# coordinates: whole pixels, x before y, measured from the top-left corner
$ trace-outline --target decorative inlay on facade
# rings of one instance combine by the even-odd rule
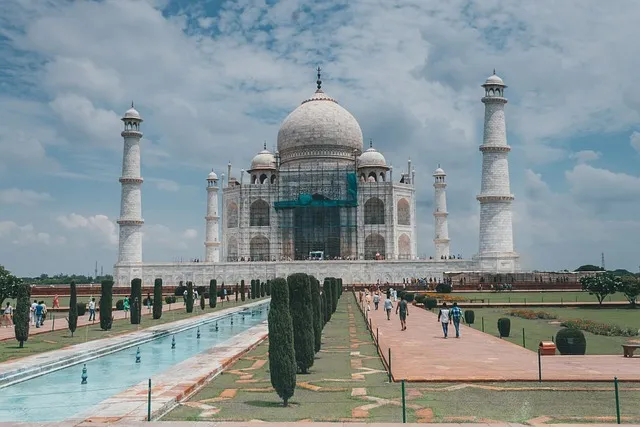
[[[143,179],[142,177],[138,178],[122,177],[120,179],[119,177],[119,182],[125,184],[141,184],[143,183]]]
[[[482,145],[479,147],[479,151],[484,152],[509,152],[511,151],[511,147],[507,145],[503,146],[487,145]]]
[[[144,224],[144,220],[141,219],[137,220],[130,220],[120,219],[116,221],[119,225],[142,225]]]
[[[510,202],[515,199],[513,195],[479,195],[475,197],[480,203],[495,202]]]

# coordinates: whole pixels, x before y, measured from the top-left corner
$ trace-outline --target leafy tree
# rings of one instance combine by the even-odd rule
[[[310,275],[311,300],[313,312],[314,347],[315,353],[319,352],[321,348],[321,343],[322,331],[324,324],[324,313],[320,310],[322,310],[320,295],[320,290],[319,281],[314,277]]]
[[[284,407],[288,406],[288,402],[295,392],[297,367],[294,346],[294,336],[292,318],[290,312],[289,291],[286,279],[278,278],[272,282],[270,309],[268,315],[269,349],[269,367],[271,383],[278,395],[283,401]]]
[[[194,308],[194,300],[193,283],[189,281],[187,284],[186,311],[188,313],[192,313]]]
[[[0,306],[4,307],[3,303],[5,299],[10,298],[16,298],[19,286],[22,282],[20,279],[13,275],[0,264]]]
[[[241,300],[243,303],[245,300],[245,281],[243,280],[241,280],[240,290]]]
[[[27,284],[18,284],[15,293],[17,300],[13,318],[15,337],[18,342],[20,348],[24,348],[24,342],[28,341],[30,316],[30,301],[31,287]]]
[[[71,280],[70,285],[69,315],[68,316],[68,326],[73,338],[73,335],[77,327],[78,314],[77,307],[77,292],[75,280]]]
[[[620,279],[608,272],[604,272],[593,276],[584,277],[580,278],[580,282],[584,291],[588,291],[590,295],[595,295],[601,305],[607,296],[615,293],[620,286]]]
[[[636,277],[632,275],[626,275],[621,277],[618,289],[619,292],[623,293],[633,307],[637,304],[637,300],[640,293],[640,278]]]
[[[309,282],[309,275],[302,273],[296,273],[288,276],[287,281],[289,289],[290,299],[290,310],[293,323],[294,333],[294,346],[297,366],[299,371],[304,374],[308,373],[309,368],[313,365],[314,359],[314,349],[315,343],[314,332],[313,313],[311,299],[311,290]]]
[[[627,276],[633,276],[633,273],[625,269],[617,269],[615,270],[609,271],[616,276],[620,277]]]
[[[154,282],[154,288],[153,307],[153,311],[152,315],[154,320],[160,319],[162,315],[162,287],[163,283],[161,278],[156,278]]]
[[[217,282],[215,279],[211,279],[213,280],[210,280],[209,291],[209,304],[210,308],[215,308],[217,303],[217,298],[218,294],[217,289]]]
[[[579,267],[575,270],[575,272],[594,271],[606,271],[601,267],[594,265],[586,264],[588,265],[583,265]]]
[[[103,331],[107,331],[111,329],[113,317],[112,316],[112,300],[113,296],[112,289],[114,284],[113,280],[103,280],[101,284],[101,295],[99,307],[100,326]]]
[[[323,292],[325,296],[325,310],[326,308],[325,317],[325,324],[331,320],[333,303],[332,291],[331,278],[325,278],[323,285]]]
[[[131,309],[130,324],[141,324],[142,307],[142,280],[139,278],[134,278],[131,282]]]

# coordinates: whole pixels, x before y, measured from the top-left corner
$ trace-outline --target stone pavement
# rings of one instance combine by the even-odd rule
[[[383,309],[369,311],[369,317],[374,335],[378,334],[381,354],[388,365],[389,347],[391,351],[391,369],[395,382],[403,379],[414,382],[443,381],[467,382],[480,381],[538,381],[537,353],[480,331],[461,325],[461,338],[457,340],[451,324],[449,339],[444,339],[441,326],[437,319],[437,315],[422,308],[410,305],[406,331],[401,331],[399,319],[394,308],[391,320],[387,320]],[[614,376],[623,381],[640,381],[640,358],[625,358],[621,355],[561,356],[542,356],[542,379],[552,381],[613,381]]]
[[[397,427],[398,423],[331,422],[283,422],[271,423],[260,422],[259,425],[268,427],[272,424],[276,427]],[[467,427],[471,426],[480,427],[529,427],[533,424],[503,423],[407,423],[402,425],[408,427],[423,427],[427,426],[440,427]],[[117,423],[121,426],[140,427],[192,427],[195,423],[191,421],[177,422],[168,422],[164,421],[154,422],[140,422],[130,421]],[[0,422],[0,427],[10,426],[33,427],[50,426],[63,427],[86,426],[97,425],[93,421],[79,424],[72,422],[48,423],[6,423]],[[209,422],[197,421],[197,427],[255,427],[258,423],[253,421],[243,422]],[[597,427],[614,426],[618,424],[593,423],[585,424],[554,424],[554,427]]]
[[[55,321],[49,316],[42,327],[37,328],[31,324],[29,330],[29,336],[50,332],[53,330],[63,330],[68,328],[67,320],[68,312],[58,312],[54,314],[55,316]],[[15,340],[14,327],[0,327],[0,341],[9,340]],[[99,324],[99,312],[96,313],[96,322],[89,322],[89,313],[87,309],[86,314],[78,317],[77,327],[95,324]],[[184,310],[184,306],[181,300],[172,305],[163,304],[163,312],[179,310]],[[115,320],[125,319],[125,311],[114,309],[112,313]],[[144,306],[142,310],[142,315],[147,316],[153,313]],[[196,303],[194,308],[199,307]],[[208,300],[206,302],[208,308]]]

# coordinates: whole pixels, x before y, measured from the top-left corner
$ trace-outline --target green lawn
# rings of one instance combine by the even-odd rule
[[[450,295],[474,299],[483,299],[487,302],[492,303],[504,303],[508,302],[517,303],[525,303],[530,304],[544,302],[597,302],[596,297],[586,292],[578,291],[556,292],[540,292],[536,291],[526,292],[512,292],[505,291],[501,292],[454,292]],[[605,301],[627,301],[624,294],[616,293],[606,298]]]
[[[240,305],[258,300],[251,300],[244,303],[235,301],[225,302],[223,306],[219,303],[214,310],[207,306],[203,313],[198,304],[194,305],[194,312],[189,314],[184,310],[174,310],[163,313],[161,319],[153,320],[144,307],[141,325],[132,325],[129,319],[115,319],[111,331],[101,331],[99,321],[93,325],[78,327],[72,338],[68,329],[53,331],[30,336],[22,349],[18,347],[17,341],[13,340],[0,341],[0,362],[32,355],[90,341],[119,335],[150,327],[197,316]],[[57,325],[59,321],[66,323],[66,314],[58,314],[55,319]],[[42,327],[51,329],[52,319],[48,319]]]
[[[189,400],[188,405],[181,405],[164,417],[161,421],[243,421],[258,420],[272,422],[284,422],[310,420],[315,422],[328,421],[402,422],[401,383],[388,383],[385,372],[371,373],[358,382],[352,375],[364,371],[352,362],[359,358],[350,352],[372,357],[361,361],[364,368],[383,369],[361,315],[352,296],[345,292],[332,319],[323,332],[323,349],[318,355],[310,374],[297,376],[298,386],[288,408],[282,407],[275,391],[262,390],[271,386],[267,363],[255,370],[237,371],[251,367],[256,361],[267,360],[268,342],[263,343],[205,386]],[[488,420],[511,422],[522,422],[541,416],[552,416],[551,422],[595,422],[594,417],[615,417],[613,384],[593,383],[500,383],[473,384],[433,383],[406,383],[406,402],[409,406],[406,413],[408,422],[482,422]],[[621,413],[624,421],[640,422],[640,383],[620,383]],[[349,302],[355,319],[355,341],[350,338],[348,310]],[[352,410],[381,402],[379,407],[368,408],[360,419]],[[315,391],[302,388],[302,381],[326,388]],[[234,398],[218,399],[224,391],[238,391]],[[364,389],[366,397],[351,396],[354,389]],[[214,409],[208,414],[202,411]]]
[[[508,316],[509,308],[474,308],[476,323],[472,326],[477,329],[482,329],[482,318],[484,318],[485,332],[498,336],[497,321],[499,317],[509,317],[511,321],[511,335],[506,339],[519,345],[523,344],[523,329],[524,327],[525,343],[527,348],[536,351],[540,341],[544,340],[549,341],[562,327],[556,323],[560,320],[565,320],[579,318],[640,329],[640,309],[618,308],[589,308],[531,307],[530,310],[543,311],[555,314],[559,318],[555,320],[531,320]],[[621,344],[628,341],[630,337],[612,337],[597,335],[585,332],[585,336],[587,340],[587,354],[622,354]],[[640,340],[640,336],[631,338]]]

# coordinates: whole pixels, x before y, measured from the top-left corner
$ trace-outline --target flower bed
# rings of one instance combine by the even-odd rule
[[[597,335],[612,336],[620,336],[627,337],[639,335],[639,329],[621,327],[617,325],[602,323],[581,319],[569,319],[571,320],[562,321],[562,326],[572,328],[583,330]]]
[[[439,301],[456,302],[467,301],[468,299],[467,297],[457,296],[449,294],[443,293],[435,293],[429,292],[424,294],[426,299],[426,297],[434,298],[438,300]]]
[[[531,310],[520,309],[516,310],[511,310],[508,314],[514,317],[518,317],[531,320],[540,319],[544,319],[546,320],[551,319],[555,319],[558,317],[551,313],[543,311],[537,311]]]

